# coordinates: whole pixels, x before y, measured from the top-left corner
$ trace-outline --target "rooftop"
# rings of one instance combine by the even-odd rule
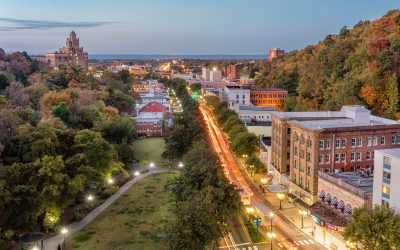
[[[400,148],[394,148],[390,149],[386,149],[376,150],[375,153],[380,153],[386,156],[397,158],[399,158],[400,160]]]
[[[350,105],[348,106],[343,106],[340,111],[330,111],[308,112],[274,112],[273,115],[278,117],[284,119],[290,120],[290,122],[310,129],[317,130],[328,128],[349,127],[367,126],[384,125],[391,125],[400,124],[399,122],[392,120],[371,115],[369,110],[363,106],[355,105]]]
[[[319,172],[317,177],[326,180],[337,185],[346,190],[356,194],[362,196],[366,193],[371,193],[373,190],[373,178],[372,174],[370,175],[364,175],[359,171],[355,172],[349,172],[329,173],[325,173]]]
[[[164,113],[165,111],[165,106],[160,103],[156,102],[151,102],[147,104],[138,112],[141,113]]]
[[[239,110],[245,110],[262,111],[277,111],[276,109],[272,107],[258,106],[239,106]]]
[[[288,91],[284,89],[276,88],[251,88],[252,91],[263,91],[267,92],[269,91],[273,92],[271,91],[276,92],[285,92],[287,93]]]

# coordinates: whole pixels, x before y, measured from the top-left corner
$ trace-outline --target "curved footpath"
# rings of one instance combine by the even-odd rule
[[[148,173],[142,174],[133,178],[133,179],[124,184],[117,192],[105,200],[101,205],[97,207],[93,210],[84,218],[81,221],[72,223],[67,226],[68,231],[68,235],[70,235],[81,229],[88,224],[94,219],[110,205],[115,201],[133,185],[142,179],[152,174],[168,172],[170,171],[163,169],[151,169]],[[64,239],[64,235],[60,233],[57,235],[44,241],[44,250],[57,250],[58,244],[62,245]]]

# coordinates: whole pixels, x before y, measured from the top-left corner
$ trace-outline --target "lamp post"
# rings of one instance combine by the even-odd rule
[[[114,184],[114,180],[111,178],[110,177],[107,181],[108,184],[110,185]]]
[[[153,162],[150,162],[149,167],[152,169],[156,166],[155,165]],[[153,170],[151,170],[151,171],[152,171]]]
[[[179,168],[183,168],[184,166],[185,165],[181,162],[179,162],[178,166]]]
[[[272,250],[273,244],[272,246],[273,240],[276,236],[276,234],[272,232],[272,229],[271,232],[267,233],[267,235],[270,240],[270,249]]]
[[[280,201],[279,210],[282,210],[282,201],[284,200],[285,196],[286,195],[282,193],[278,193],[277,196],[277,197],[279,200]]]
[[[140,172],[139,171],[135,171],[134,174],[134,176],[139,176],[140,174]]]
[[[270,228],[272,232],[273,224],[273,219],[274,213],[272,212],[269,213],[270,219]]]
[[[63,235],[63,241],[62,246],[63,244],[63,250],[65,247],[65,241],[67,233],[69,232],[67,228],[65,226],[61,231],[61,232]]]
[[[300,209],[302,210],[299,210],[299,214],[301,215],[302,223],[301,224],[301,228],[304,228],[304,218],[306,217],[307,213],[308,212],[304,209]]]

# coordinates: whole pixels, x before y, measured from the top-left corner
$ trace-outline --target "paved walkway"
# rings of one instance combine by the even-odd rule
[[[154,169],[146,173],[135,177],[131,180],[126,183],[114,194],[104,201],[101,205],[97,207],[93,210],[84,218],[80,222],[75,222],[67,226],[68,231],[69,231],[67,236],[72,234],[81,229],[88,224],[94,219],[110,205],[116,200],[133,185],[140,180],[150,175],[158,173],[169,172],[168,169]],[[58,245],[61,245],[64,239],[64,235],[60,233],[57,235],[44,241],[44,250],[57,250]]]

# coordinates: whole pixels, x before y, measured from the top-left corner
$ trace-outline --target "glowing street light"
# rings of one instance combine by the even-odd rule
[[[273,225],[273,221],[274,213],[272,212],[269,213],[270,219],[270,228],[272,232]]]
[[[278,200],[279,198],[280,203],[279,210],[282,210],[282,201],[284,200],[285,196],[286,195],[282,193],[278,193],[277,196]]]
[[[140,172],[139,171],[135,171],[134,174],[134,176],[139,176],[140,174]]]
[[[150,168],[154,168],[155,166],[155,165],[152,161],[149,165]]]
[[[31,250],[38,250],[40,249],[36,246],[35,246],[30,249]]]
[[[111,185],[114,184],[114,180],[111,178],[110,177],[107,181],[107,183]]]
[[[301,228],[304,228],[304,218],[305,218],[307,214],[307,210],[303,209],[299,210],[299,212],[300,216],[301,214],[302,221]]]
[[[179,162],[178,166],[179,168],[183,168],[184,166],[185,165],[181,162]]]
[[[247,207],[246,210],[246,212],[252,214],[254,212],[254,208],[252,207]]]
[[[86,199],[89,203],[90,202],[94,200],[94,196],[92,195],[88,195]]]
[[[270,240],[270,249],[272,250],[272,247],[273,239],[276,238],[276,234],[271,231],[272,232],[267,233],[267,235]]]
[[[66,236],[68,233],[69,232],[67,228],[65,226],[61,231],[61,232],[63,235],[63,244],[62,242],[63,246],[63,250],[65,247],[65,242]]]
[[[262,184],[265,184],[269,181],[265,178],[264,178],[260,179],[260,180]]]

